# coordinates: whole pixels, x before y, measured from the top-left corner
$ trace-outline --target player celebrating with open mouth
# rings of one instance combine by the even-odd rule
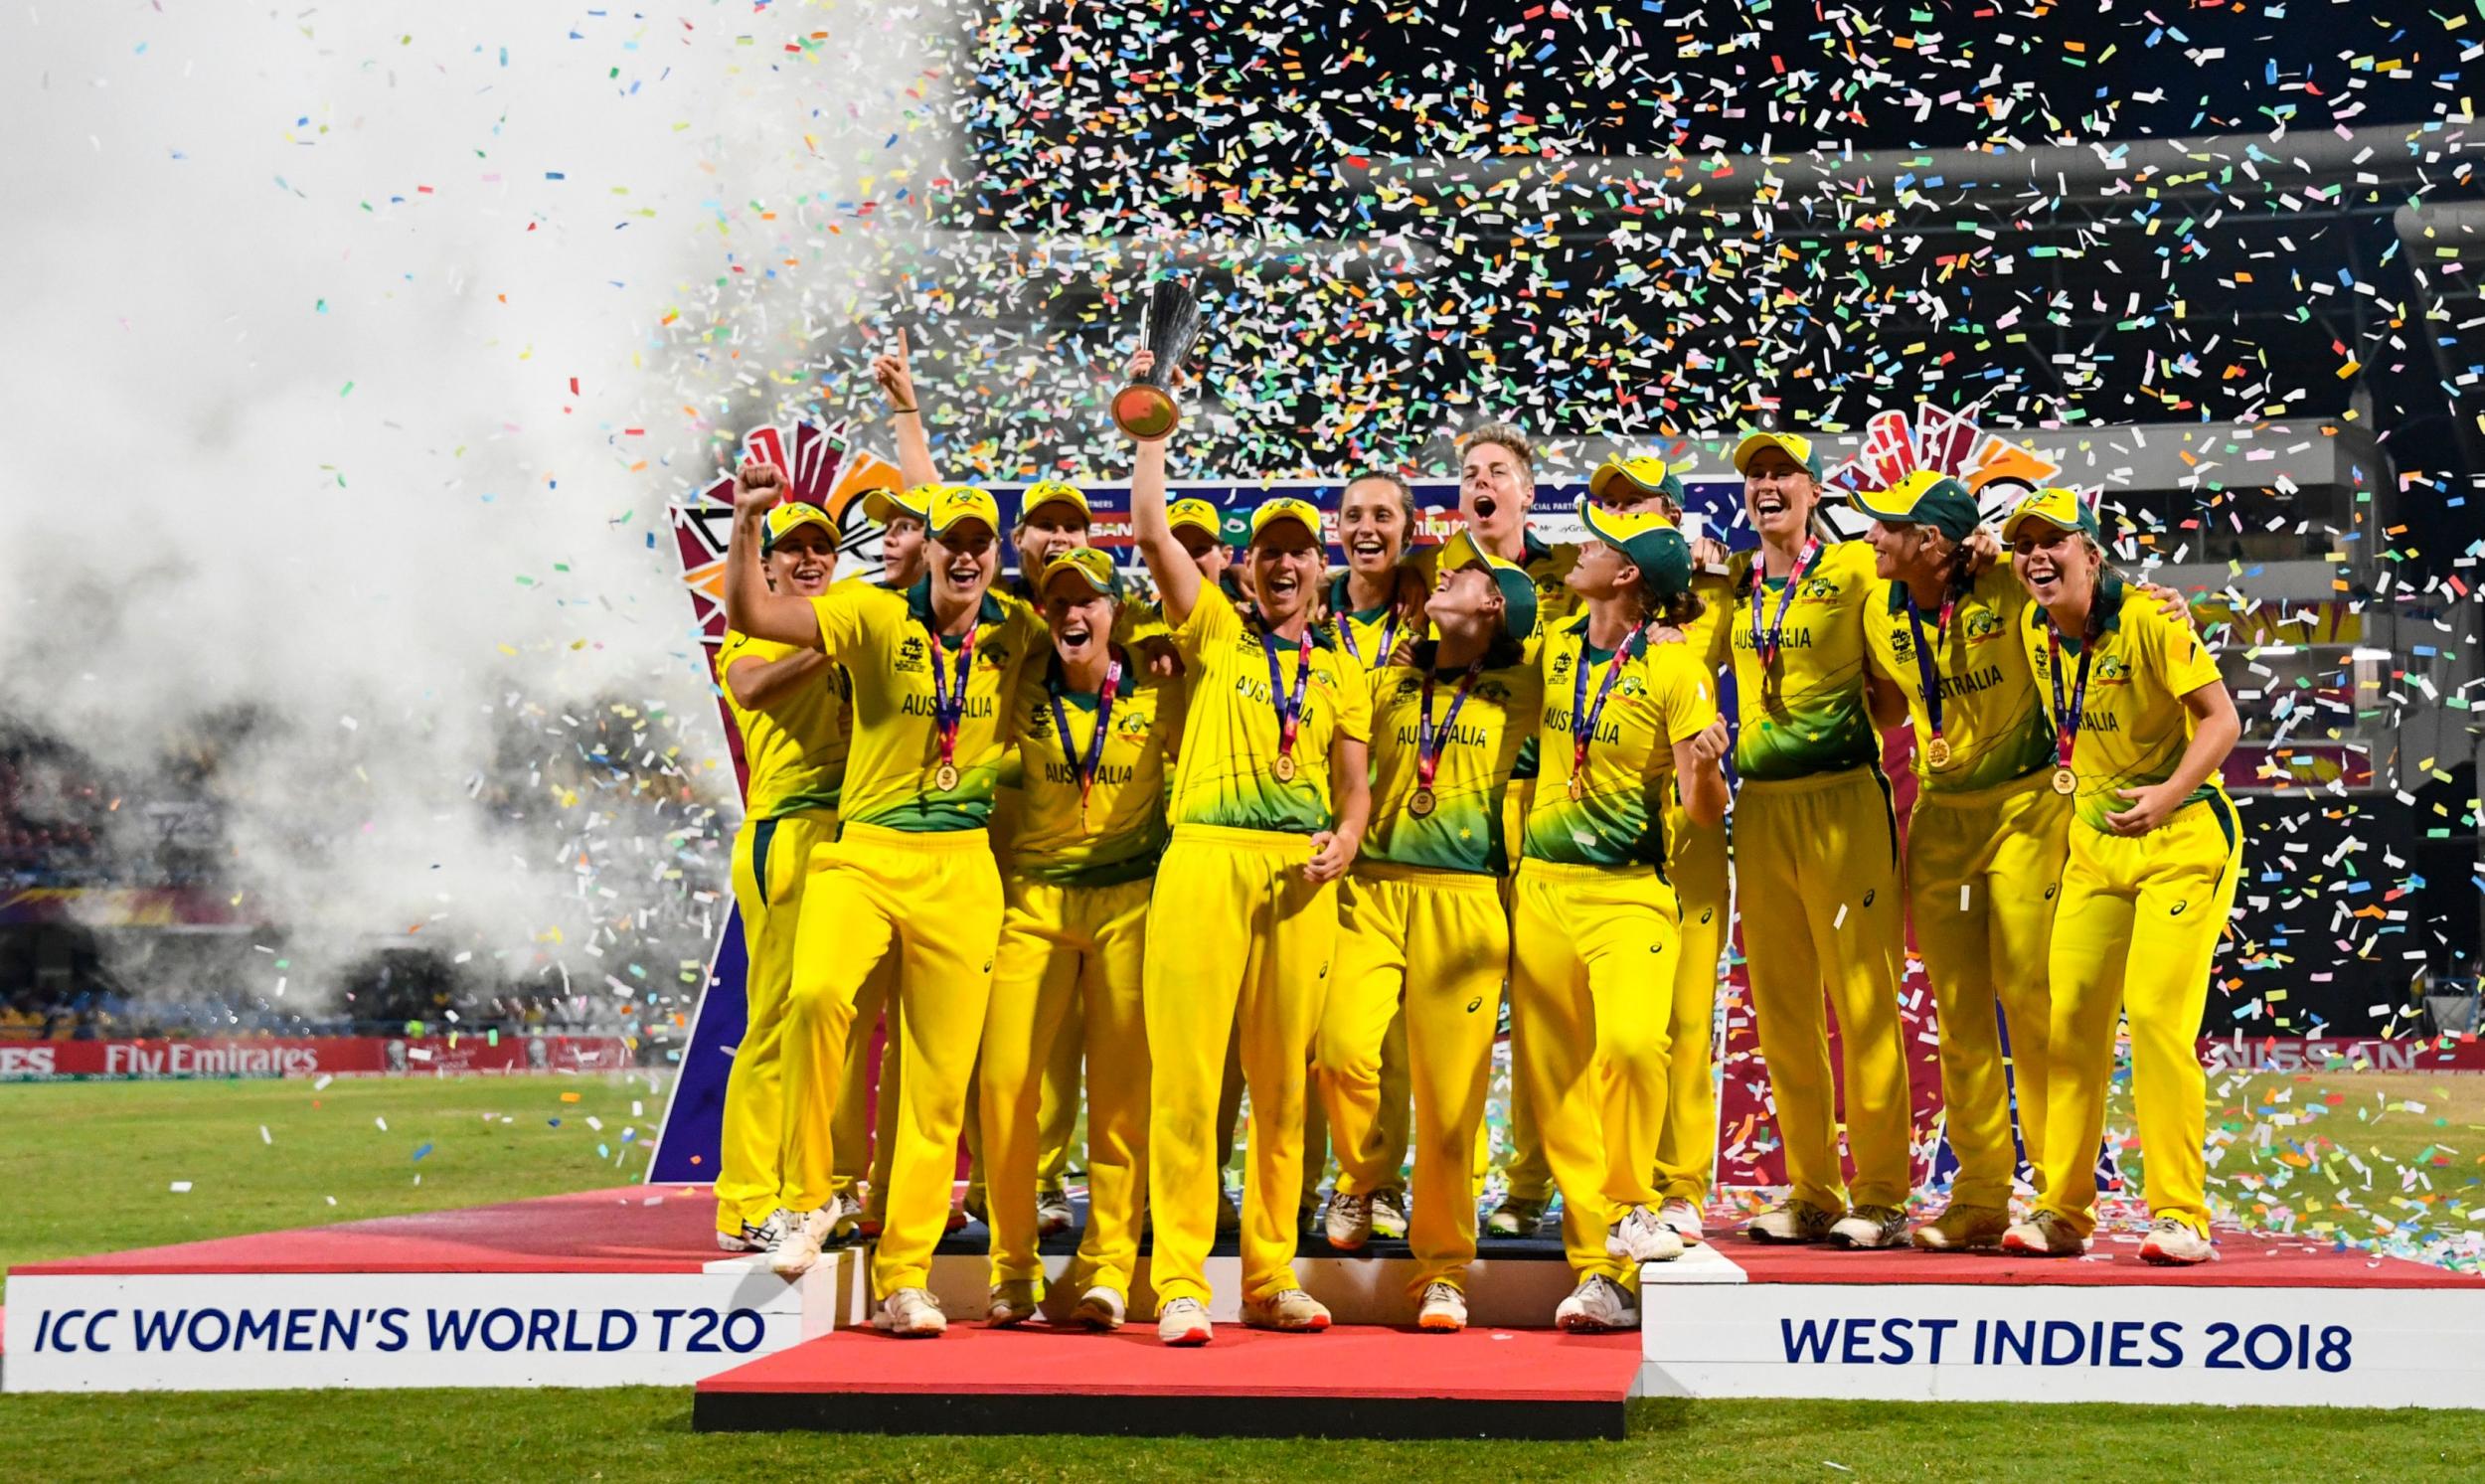
[[[851,705],[845,675],[816,649],[776,643],[728,630],[718,658],[724,696],[743,742],[748,772],[746,815],[735,838],[732,883],[743,925],[746,962],[746,1027],[736,1048],[723,1112],[719,1167],[715,1183],[720,1246],[731,1251],[766,1250],[780,1241],[788,1222],[778,1212],[784,1118],[780,1057],[801,902],[812,848],[837,838],[836,809],[845,771]],[[827,591],[839,558],[835,525],[824,509],[792,501],[767,511],[761,547],[770,589],[806,600]]]
[[[1333,982],[1323,1017],[1322,1040],[1362,1048],[1368,1040],[1378,1061],[1377,1111],[1358,1110],[1353,1134],[1337,1125],[1335,1099],[1326,1087],[1315,1101],[1306,1137],[1305,1187],[1315,1186],[1320,1173],[1313,1160],[1324,1141],[1335,1146],[1340,1174],[1327,1214],[1326,1231],[1331,1245],[1353,1249],[1375,1236],[1394,1238],[1408,1235],[1408,1200],[1400,1173],[1410,1145],[1410,1100],[1407,1020],[1393,988],[1387,1004],[1358,1002]],[[1373,685],[1376,720],[1384,698],[1404,676],[1423,619],[1417,576],[1403,565],[1414,529],[1415,507],[1410,486],[1397,474],[1374,471],[1349,480],[1342,491],[1337,525],[1348,566],[1330,582],[1327,605],[1337,634],[1366,669]],[[1341,886],[1341,923],[1354,919],[1352,877]],[[1385,741],[1386,728],[1375,738],[1376,753]]]
[[[1737,561],[1737,606],[1729,623],[1739,714],[1735,759],[1740,781],[1733,854],[1751,995],[1790,1184],[1788,1199],[1744,1228],[1753,1240],[1881,1248],[1904,1237],[1911,1179],[1908,1077],[1898,1000],[1905,949],[1896,825],[1867,696],[1863,609],[1876,587],[1873,550],[1863,542],[1823,543],[1811,529],[1822,486],[1809,439],[1787,431],[1744,436],[1734,455],[1760,550]],[[1840,1025],[1847,1141],[1856,1167],[1852,1208],[1841,1169],[1837,1109],[1824,1013],[1825,986]]]
[[[1676,965],[1669,1043],[1666,1116],[1658,1142],[1655,1169],[1659,1219],[1689,1244],[1703,1240],[1703,1214],[1713,1179],[1718,1137],[1714,1053],[1718,967],[1731,919],[1731,872],[1726,831],[1720,825],[1700,826],[1691,820],[1676,788],[1666,790],[1667,877],[1678,899],[1680,950]],[[1590,474],[1589,493],[1599,506],[1621,513],[1653,513],[1680,527],[1683,509],[1683,484],[1663,460],[1650,456],[1614,456]],[[1711,571],[1708,562],[1725,563],[1723,548],[1706,539],[1693,543],[1692,590],[1699,608],[1682,628],[1684,645],[1713,678],[1722,626],[1733,607],[1732,585],[1722,571]]]
[[[858,990],[888,957],[898,958],[903,1109],[895,1124],[886,1224],[873,1259],[877,1327],[900,1336],[939,1335],[946,1321],[926,1287],[931,1250],[946,1227],[964,1096],[982,1031],[1003,902],[986,828],[1002,750],[999,704],[1042,639],[1042,623],[1026,608],[1004,608],[988,590],[997,566],[998,510],[984,490],[945,486],[929,509],[929,575],[905,594],[851,582],[810,600],[767,592],[757,562],[758,535],[784,476],[764,464],[743,470],[725,581],[729,622],[755,637],[821,649],[853,678],[854,721],[839,842],[813,850],[787,1017],[784,1093],[787,1109],[784,1207],[805,1220],[776,1249],[771,1266],[789,1276],[809,1268],[831,1222],[832,1114]]]
[[[1542,679],[1523,643],[1535,630],[1536,587],[1523,569],[1485,553],[1462,531],[1443,547],[1437,584],[1424,611],[1440,637],[1415,641],[1407,663],[1383,671],[1374,688],[1374,800],[1372,829],[1341,893],[1340,947],[1315,1061],[1341,1171],[1329,1226],[1332,1244],[1357,1247],[1371,1235],[1370,1195],[1396,1176],[1398,1153],[1377,1135],[1388,1115],[1383,1037],[1395,1018],[1404,1024],[1412,1084],[1415,1158],[1410,1241],[1419,1269],[1409,1285],[1425,1330],[1452,1331],[1466,1325],[1465,1269],[1475,1255],[1474,1149],[1485,1106],[1510,937],[1500,883],[1514,853],[1504,835],[1504,802],[1521,745],[1535,734],[1542,707]],[[1361,1229],[1341,1233],[1340,1212],[1362,1215]]]
[[[2035,603],[2018,632],[2049,708],[2055,750],[2051,787],[2072,801],[2074,817],[2049,957],[2052,1013],[2047,1062],[2043,1189],[2035,1216],[2006,1233],[2004,1249],[2038,1256],[2084,1252],[2094,1224],[2093,1160],[2102,1134],[2118,1013],[2129,1021],[2134,1094],[2152,1228],[2139,1252],[2146,1262],[2186,1265],[2213,1259],[2205,1192],[2206,1076],[2196,1050],[2216,949],[2228,923],[2242,865],[2239,821],[2218,775],[2241,729],[2218,668],[2194,632],[2131,594],[2103,558],[2094,514],[2074,491],[2048,488],[2020,502],[2002,528],[2018,575]]]
[[[1309,620],[1324,562],[1319,511],[1299,499],[1273,497],[1254,511],[1244,567],[1257,611],[1247,619],[1197,567],[1167,522],[1164,441],[1139,442],[1132,488],[1133,526],[1192,681],[1171,795],[1172,840],[1157,877],[1157,898],[1182,915],[1178,933],[1160,920],[1148,939],[1145,997],[1153,1075],[1148,1164],[1159,1337],[1173,1345],[1210,1341],[1205,1264],[1222,1192],[1213,1156],[1225,1049],[1237,1026],[1252,1114],[1242,1237],[1244,1323],[1263,1328],[1317,1332],[1329,1326],[1328,1310],[1302,1290],[1293,1272],[1307,1070],[1338,934],[1335,885],[1355,856],[1367,824],[1370,703],[1364,671],[1344,646]],[[1153,359],[1141,351],[1132,375],[1143,375]]]
[[[978,1073],[992,1239],[991,1322],[1012,1325],[1035,1315],[1042,1288],[1038,1192],[1040,1074],[1076,1001],[1096,1074],[1088,1079],[1087,1125],[1089,1213],[1079,1254],[1087,1285],[1076,1308],[1077,1321],[1103,1330],[1121,1326],[1135,1261],[1144,1191],[1149,1080],[1142,979],[1151,879],[1167,839],[1163,788],[1179,692],[1110,640],[1123,596],[1122,579],[1105,553],[1079,546],[1055,556],[1033,582],[1053,644],[1050,654],[1027,665],[1009,713],[1001,787],[1017,794],[1002,922]]]
[[[1692,621],[1689,548],[1674,526],[1654,514],[1621,515],[1582,501],[1579,515],[1593,538],[1565,579],[1584,602],[1586,612],[1546,632],[1542,658],[1546,704],[1538,741],[1542,770],[1530,808],[1514,896],[1512,1006],[1514,1080],[1533,1102],[1537,1131],[1564,1203],[1563,1240],[1578,1287],[1557,1308],[1556,1324],[1582,1332],[1636,1327],[1638,1264],[1680,1256],[1684,1243],[1658,1217],[1652,1175],[1667,1104],[1668,1047],[1679,907],[1666,878],[1665,808],[1678,780],[1687,816],[1703,828],[1722,822],[1728,796],[1719,762],[1730,743],[1710,681],[1683,644],[1651,642],[1650,630]]]

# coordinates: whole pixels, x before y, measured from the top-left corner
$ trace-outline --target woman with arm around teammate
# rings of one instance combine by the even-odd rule
[[[1356,855],[1369,815],[1369,690],[1361,665],[1309,616],[1325,565],[1318,509],[1288,496],[1265,500],[1252,515],[1244,565],[1256,611],[1245,617],[1202,573],[1169,526],[1163,441],[1139,442],[1131,495],[1135,532],[1190,677],[1190,699],[1171,790],[1172,839],[1157,878],[1156,895],[1183,914],[1183,931],[1150,933],[1144,973],[1148,1040],[1153,1067],[1148,1164],[1159,1337],[1172,1346],[1210,1342],[1205,1265],[1218,1214],[1217,1115],[1227,1038],[1237,1033],[1252,1111],[1242,1239],[1244,1323],[1256,1327],[1313,1332],[1329,1327],[1329,1311],[1303,1291],[1293,1271],[1308,1067],[1338,932],[1336,883]]]
[[[2240,823],[2218,775],[2241,729],[2215,662],[2193,630],[2139,599],[2105,562],[2093,513],[2073,491],[2048,488],[2021,501],[2002,528],[2019,577],[2035,601],[2020,632],[2041,693],[2050,700],[2057,751],[2051,786],[2072,800],[2070,852],[2053,925],[2043,1192],[2033,1217],[2005,1234],[2005,1250],[2051,1256],[2082,1253],[2094,1226],[2093,1162],[2102,1132],[2119,1015],[2129,1019],[2134,1094],[2152,1227],[2139,1255],[2154,1264],[2190,1264],[2212,1259],[2205,1189],[2206,1077],[2196,1050],[2215,954],[2230,915],[2241,869]]]
[[[1582,616],[1548,630],[1541,655],[1547,701],[1538,740],[1542,767],[1529,812],[1514,895],[1511,994],[1514,1079],[1533,1102],[1538,1135],[1564,1203],[1563,1240],[1578,1286],[1556,1310],[1557,1325],[1577,1332],[1636,1328],[1639,1264],[1681,1255],[1681,1237],[1659,1219],[1653,1173],[1667,1105],[1668,1050],[1680,911],[1666,875],[1668,786],[1678,778],[1686,814],[1698,826],[1715,827],[1728,803],[1720,763],[1728,742],[1711,684],[1683,645],[1649,641],[1653,626],[1681,627],[1693,618],[1688,546],[1671,524],[1652,514],[1622,515],[1582,502],[1579,513],[1591,536],[1565,579],[1586,604]]]

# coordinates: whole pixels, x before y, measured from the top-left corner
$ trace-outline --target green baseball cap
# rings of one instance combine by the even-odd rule
[[[1536,631],[1538,607],[1536,582],[1523,567],[1485,551],[1463,527],[1441,544],[1435,570],[1444,573],[1480,566],[1488,573],[1505,601],[1504,627],[1512,639],[1523,641]]]
[[[1867,515],[1889,525],[1930,525],[1952,542],[1963,541],[1979,525],[1979,510],[1975,498],[1959,480],[1934,470],[1912,471],[1886,490],[1853,492],[1852,502]]]
[[[1674,596],[1690,590],[1692,566],[1688,542],[1671,522],[1653,512],[1618,512],[1597,505],[1584,497],[1576,506],[1581,520],[1591,534],[1634,564],[1660,598]]]

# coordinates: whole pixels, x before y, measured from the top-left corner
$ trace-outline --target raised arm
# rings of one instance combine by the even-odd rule
[[[737,659],[726,667],[725,681],[738,703],[746,710],[763,710],[827,673],[830,665],[824,652],[803,650],[767,660],[750,657]]]
[[[1185,621],[1196,604],[1202,579],[1199,569],[1169,526],[1166,480],[1166,439],[1151,440],[1136,440],[1131,500],[1135,540],[1157,587],[1166,623],[1178,627]],[[1153,365],[1153,354],[1142,349],[1135,357],[1130,370],[1134,378],[1145,374]]]
[[[746,464],[738,474],[734,527],[726,555],[725,599],[729,626],[752,637],[814,649],[823,648],[819,621],[809,600],[769,590],[761,555],[767,513],[784,490],[784,476],[773,464]]]
[[[886,351],[873,359],[872,372],[891,410],[899,453],[899,463],[904,486],[910,489],[940,481],[930,453],[920,401],[911,379],[907,331],[902,327],[897,332],[894,351]]]

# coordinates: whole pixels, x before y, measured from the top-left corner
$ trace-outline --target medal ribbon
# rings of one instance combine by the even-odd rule
[[[1582,777],[1596,723],[1623,666],[1629,657],[1633,645],[1648,626],[1644,622],[1626,635],[1606,667],[1591,707],[1585,695],[1587,664],[1583,638],[1579,662],[1574,668],[1574,709],[1572,724],[1574,743],[1574,778]]]
[[[1081,818],[1085,817],[1090,793],[1100,767],[1101,754],[1122,670],[1118,659],[1111,662],[1098,697],[1094,729],[1082,760],[1073,741],[1059,676],[1058,658],[1048,681],[1051,710],[1065,757],[1074,767],[1079,788]]]
[[[1817,537],[1809,537],[1780,592],[1774,614],[1763,633],[1761,609],[1765,602],[1765,579],[1755,571],[1750,623],[1752,645],[1764,673],[1773,667],[1780,644],[1783,626],[1795,592],[1822,547]]]
[[[1921,691],[1933,740],[1939,740],[1942,732],[1942,698],[1935,658],[1919,621],[1918,610],[1910,595],[1905,601]],[[1947,633],[1957,599],[1955,593],[1948,593],[1942,600],[1934,633],[1934,640]]]
[[[1422,681],[1418,743],[1417,786],[1428,790],[1433,783],[1441,755],[1453,732],[1455,722],[1481,672],[1482,664],[1480,660],[1468,666],[1460,680],[1457,691],[1436,733],[1432,718],[1433,675],[1428,669]]]
[[[1384,626],[1376,659],[1370,662],[1370,668],[1378,669],[1388,664],[1401,629],[1403,615],[1394,605]],[[1340,614],[1336,625],[1347,646],[1359,664],[1365,663],[1354,633],[1354,626],[1351,616]]]
[[[930,641],[930,662],[934,688],[934,718],[941,765],[953,767],[957,736],[965,712],[968,686],[977,630],[971,623],[960,644],[954,696],[949,693],[944,669],[942,637],[927,616],[922,622]]]
[[[2094,650],[2093,643],[2083,644],[2080,652],[2075,682],[2066,709],[2062,675],[2061,632],[2048,620],[2050,654],[2049,677],[2051,681],[2057,734],[2058,766],[2071,768],[2076,734],[2084,711],[2084,694]]]
[[[1290,697],[1285,689],[1274,636],[1263,629],[1259,635],[1270,673],[1272,706],[1276,714],[1279,730],[1279,756],[1290,757],[1295,743],[1305,687],[1310,670],[1311,632],[1307,625],[1299,642],[1297,675]]]

